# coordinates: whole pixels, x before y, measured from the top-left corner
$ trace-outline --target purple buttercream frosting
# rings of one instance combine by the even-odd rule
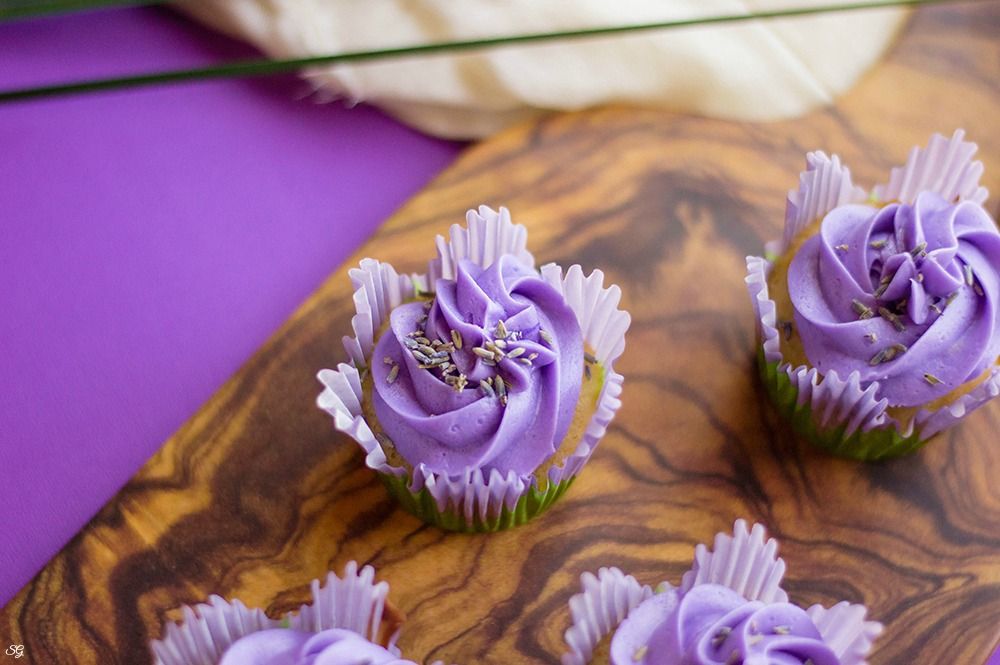
[[[933,192],[922,192],[912,204],[891,203],[882,207],[854,204],[837,207],[824,217],[819,233],[804,242],[789,266],[788,283],[796,324],[808,360],[820,373],[835,369],[842,377],[858,371],[862,382],[879,381],[882,396],[893,406],[920,406],[941,397],[978,376],[998,360],[1000,348],[1000,231],[981,205],[968,200],[952,204]]]
[[[653,596],[631,611],[615,632],[610,651],[612,665],[799,665],[810,662],[814,665],[839,665],[839,659],[823,639],[818,629],[804,610],[786,602],[765,603],[747,600],[727,587],[715,584],[696,585],[684,594],[675,589]]]
[[[583,339],[576,316],[558,291],[542,279],[537,271],[508,253],[485,269],[466,259],[458,262],[454,280],[439,279],[432,304],[413,302],[400,305],[390,313],[389,328],[376,343],[372,365],[374,410],[383,433],[392,440],[398,452],[413,466],[422,464],[432,471],[453,474],[472,468],[529,474],[553,454],[568,431],[579,395],[583,368]]]
[[[365,639],[353,631],[341,629],[331,629],[316,633],[306,632],[290,629],[278,628],[253,633],[234,642],[221,659],[219,665],[417,665],[412,661],[400,659],[388,650]]]

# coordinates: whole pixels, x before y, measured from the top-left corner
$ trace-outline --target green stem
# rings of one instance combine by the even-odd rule
[[[859,2],[726,15],[641,24],[583,29],[570,31],[538,33],[400,47],[373,51],[359,51],[292,59],[276,60],[260,59],[234,62],[200,68],[176,70],[122,77],[97,79],[10,90],[0,92],[0,103],[69,94],[169,83],[227,78],[264,76],[293,71],[308,67],[356,62],[368,62],[410,56],[428,55],[459,51],[468,51],[530,43],[586,38],[697,26],[733,23],[755,20],[796,17],[811,15],[892,7],[937,4],[971,0],[880,0],[873,2]]]
[[[37,17],[52,14],[67,13],[116,7],[161,4],[165,0],[49,0],[45,1],[31,0],[0,0],[0,21],[9,21]]]

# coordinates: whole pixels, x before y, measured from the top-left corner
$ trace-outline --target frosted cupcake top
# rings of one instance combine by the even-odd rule
[[[617,629],[612,640],[610,652],[612,665],[779,665],[839,665],[840,661],[805,610],[786,602],[767,603],[747,600],[726,586],[706,583],[692,588],[685,593],[665,593],[653,596],[634,609]]]
[[[891,203],[880,208],[861,204],[841,205],[824,216],[818,233],[804,242],[793,258],[788,273],[788,286],[797,327],[808,361],[822,373],[833,368],[844,375],[857,371],[862,381],[879,381],[882,395],[893,406],[916,406],[935,400],[985,372],[1000,357],[1000,231],[980,204],[969,199],[951,203],[932,191],[924,191],[911,204]]]
[[[584,360],[582,333],[578,321],[561,294],[516,255],[506,253],[485,268],[467,259],[457,262],[453,279],[437,279],[432,300],[404,303],[391,311],[388,328],[376,343],[372,361],[373,404],[380,427],[398,451],[412,465],[422,464],[432,471],[457,474],[468,468],[529,474],[554,453],[569,428],[580,391]]]
[[[401,659],[388,650],[365,639],[353,631],[342,629],[330,629],[317,633],[281,628],[276,628],[249,634],[236,641],[224,654],[218,665],[417,665],[412,661]]]

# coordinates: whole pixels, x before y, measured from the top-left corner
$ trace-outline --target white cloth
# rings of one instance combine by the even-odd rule
[[[572,110],[618,102],[739,120],[772,120],[796,116],[830,102],[849,87],[884,52],[907,12],[899,9],[881,9],[711,26],[699,26],[553,43],[507,46],[461,54],[453,53],[323,67],[306,73],[316,87],[335,96],[377,104],[402,120],[434,135],[465,138],[482,137],[543,110]],[[840,0],[636,0],[180,0],[179,7],[218,29],[249,41],[274,58],[287,58],[479,38],[691,18],[825,4]]]

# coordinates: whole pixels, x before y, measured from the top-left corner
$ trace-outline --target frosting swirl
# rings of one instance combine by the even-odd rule
[[[277,628],[252,633],[235,641],[224,654],[218,665],[417,665],[412,661],[400,659],[386,649],[365,639],[353,631],[341,629],[331,629],[316,633],[305,632],[291,629]]]
[[[372,361],[373,405],[380,426],[402,456],[413,465],[423,464],[432,471],[456,474],[470,468],[529,474],[555,452],[570,426],[579,395],[583,368],[583,343],[580,325],[561,294],[531,268],[508,254],[485,268],[465,259],[458,263],[454,280],[438,279],[432,303],[411,302],[398,306],[390,314],[389,329],[378,339]]]
[[[807,359],[821,373],[833,369],[845,376],[857,370],[862,382],[879,381],[881,394],[893,406],[920,406],[941,397],[983,373],[1000,355],[1000,231],[981,205],[967,200],[952,204],[932,192],[922,192],[912,204],[891,203],[880,208],[864,205],[844,205],[833,210],[822,219],[819,233],[805,241],[788,266],[788,286],[797,327]]]
[[[748,601],[727,587],[713,584],[702,584],[681,595],[677,590],[653,596],[634,609],[616,630],[611,645],[611,665],[802,665],[810,662],[815,665],[839,665],[839,660],[804,610],[785,602],[766,604],[759,601]]]

